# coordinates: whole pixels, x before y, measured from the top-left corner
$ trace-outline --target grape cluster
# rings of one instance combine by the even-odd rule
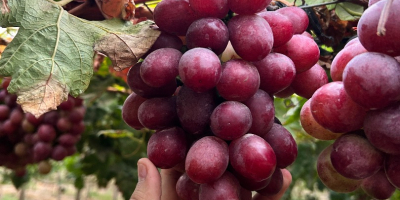
[[[304,105],[300,115],[301,123],[306,132],[317,139],[326,140],[335,140],[333,144],[327,147],[320,155],[317,162],[317,169],[319,177],[326,186],[335,191],[345,193],[354,191],[359,188],[375,199],[386,199],[391,197],[395,190],[400,188],[400,65],[399,61],[400,51],[400,14],[396,11],[400,10],[400,1],[393,1],[390,10],[386,10],[390,20],[385,24],[386,34],[382,36],[377,36],[378,24],[385,5],[389,0],[382,0],[370,6],[361,17],[358,24],[358,38],[350,41],[336,56],[333,60],[330,73],[333,81],[320,87]]]
[[[58,106],[58,110],[48,112],[37,118],[33,115],[29,113],[24,113],[20,106],[16,103],[17,97],[15,94],[11,94],[6,91],[11,79],[3,77],[2,88],[0,92],[0,165],[13,170],[17,176],[23,177],[26,173],[26,165],[38,163],[38,173],[45,174],[49,173],[52,167],[48,159],[59,161],[76,152],[75,143],[77,143],[85,127],[83,120],[85,110],[82,99],[69,96],[67,101],[63,102]]]
[[[144,59],[132,67],[127,76],[127,82],[133,92],[126,100],[122,108],[122,117],[127,124],[136,129],[146,128],[155,130],[148,143],[147,153],[150,160],[158,167],[164,169],[173,168],[184,172],[176,186],[178,195],[183,199],[250,199],[253,191],[265,196],[274,195],[281,190],[283,182],[282,169],[292,164],[297,156],[297,144],[289,131],[275,120],[274,96],[283,97],[295,93],[308,98],[321,86],[329,81],[322,67],[317,64],[320,54],[318,46],[306,31],[308,23],[308,16],[302,9],[295,7],[287,7],[272,11],[265,10],[272,0],[163,0],[154,9],[154,20],[162,33]]]

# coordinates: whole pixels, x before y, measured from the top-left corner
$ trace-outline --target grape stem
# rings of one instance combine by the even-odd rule
[[[393,0],[387,0],[383,9],[380,16],[379,23],[378,21],[377,34],[379,36],[384,36],[386,32],[385,26],[388,19],[391,6],[393,2]]]
[[[8,4],[7,0],[2,0],[1,11],[2,14],[5,14],[9,12],[10,10],[8,6]]]
[[[52,1],[56,4],[62,6],[64,6],[73,1],[75,0],[62,0],[60,1],[55,2],[57,1]]]

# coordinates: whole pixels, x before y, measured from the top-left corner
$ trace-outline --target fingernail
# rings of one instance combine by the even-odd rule
[[[139,181],[143,181],[145,180],[147,175],[147,171],[146,166],[142,164],[138,164],[138,169]]]

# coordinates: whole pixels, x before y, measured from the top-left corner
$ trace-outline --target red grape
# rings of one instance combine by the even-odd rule
[[[274,48],[274,52],[283,54],[287,56],[292,60],[295,65],[296,69],[296,73],[300,73],[305,71],[309,69],[317,63],[319,59],[320,53],[319,48],[315,41],[306,36],[296,34],[286,43],[284,45]]]
[[[164,169],[172,168],[179,163],[185,160],[188,145],[187,144],[185,133],[181,128],[177,127],[165,129],[156,132],[151,136],[148,143],[147,150],[148,158],[153,162],[155,166]]]
[[[209,48],[218,55],[222,53],[226,48],[229,41],[229,33],[228,29],[221,19],[216,18],[212,18],[202,18],[192,23],[189,28],[186,34],[187,48],[192,49],[198,47]]]
[[[270,53],[273,45],[273,34],[271,29],[268,23],[261,17],[257,15],[237,15],[232,18],[228,23],[229,36],[231,44],[238,55],[245,60],[250,61],[258,61],[262,59]]]
[[[231,60],[223,64],[222,69],[223,67],[221,78],[216,87],[219,93],[223,98],[227,100],[238,101],[245,101],[254,95],[257,91],[259,87],[260,83],[260,76],[258,72],[256,67],[252,64],[243,60]]]
[[[343,82],[330,82],[320,88],[316,91],[311,99],[310,105],[310,109],[312,114],[314,118],[320,125],[329,130],[333,132],[342,133],[348,132],[360,129],[363,125],[363,122],[366,114],[366,110],[362,107],[354,102],[346,93],[343,86]]]
[[[237,139],[232,141],[229,146],[229,157],[231,166],[241,175],[255,181],[261,181],[266,179],[270,177],[273,173],[276,167],[276,157],[274,152],[271,146],[264,139],[259,136],[252,134],[247,134]]]
[[[209,183],[213,182],[222,176],[226,170],[228,165],[229,159],[229,151],[227,143],[221,139],[217,137],[213,136],[207,136],[200,139],[194,143],[187,154],[185,165],[185,169],[187,174],[191,180],[195,182],[200,184]]]
[[[250,109],[242,103],[235,101],[225,101],[217,106],[212,113],[210,118],[211,122],[210,127],[214,134],[220,138],[226,140],[233,140],[238,138],[242,136],[247,133],[250,128],[252,124],[252,117]]]
[[[382,0],[367,9],[359,20],[357,27],[357,34],[361,43],[368,51],[373,52],[378,52],[390,55],[391,56],[400,56],[400,26],[398,25],[400,22],[400,13],[397,11],[400,10],[400,1],[393,1],[393,2],[388,13],[388,19],[384,26],[386,30],[384,35],[381,36],[377,34],[378,26],[383,8],[388,0]]]
[[[222,19],[223,18],[227,15],[229,10],[228,5],[228,0],[189,0],[190,5],[193,10],[201,17],[213,17]]]
[[[343,81],[346,92],[352,99],[353,101],[366,108],[371,109],[377,109],[382,108],[396,101],[400,100],[400,63],[395,60],[394,58],[384,54],[379,53],[367,52],[354,57],[346,66],[343,73]]]
[[[296,69],[294,64],[292,60],[288,57],[282,54],[278,53],[271,53],[260,61],[254,62],[253,63],[256,67],[260,75],[260,89],[261,89],[272,95],[283,90],[289,86],[294,79],[296,73]]]
[[[292,37],[294,32],[293,27],[292,21],[286,16],[278,12],[272,11],[264,11],[256,14],[262,17],[267,21],[270,26],[273,33],[274,43],[273,42],[273,47],[277,47],[283,45],[289,41]]]
[[[346,177],[352,179],[363,179],[371,176],[376,173],[382,168],[384,159],[384,154],[371,145],[368,140],[364,137],[355,133],[348,133],[350,134],[345,134],[335,140],[333,144],[333,148],[330,156],[332,164],[338,173]]]
[[[188,87],[197,92],[204,92],[214,88],[220,79],[221,75],[221,64],[217,55],[215,55],[212,51],[205,48],[195,48],[188,51],[184,54],[179,62],[179,75],[183,83]]]
[[[349,179],[338,173],[332,165],[330,155],[332,151],[334,145],[330,145],[324,149],[320,154],[317,161],[317,172],[320,179],[325,186],[334,191],[341,193],[347,193],[352,192],[356,190],[360,187],[361,183],[362,180]]]

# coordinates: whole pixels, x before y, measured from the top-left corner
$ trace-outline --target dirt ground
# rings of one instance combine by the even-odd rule
[[[58,184],[54,182],[44,181],[32,181],[25,187],[23,192],[20,190],[16,190],[12,184],[2,184],[0,187],[0,199],[3,200],[75,200],[76,198],[77,191],[72,184]],[[121,200],[123,199],[121,195],[112,183],[108,188],[100,189],[94,184],[88,183],[85,188],[81,191],[80,200]],[[19,198],[21,197],[21,193],[23,193],[24,198]]]

